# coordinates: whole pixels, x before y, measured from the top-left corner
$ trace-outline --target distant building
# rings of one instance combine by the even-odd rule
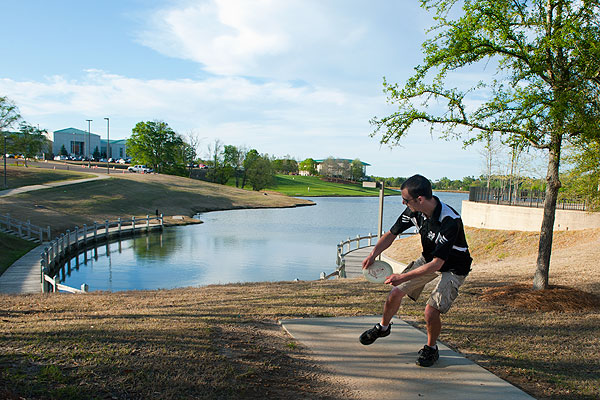
[[[122,139],[120,140],[110,141],[110,152],[109,157],[111,157],[118,160],[118,159],[128,157],[126,143],[127,139]],[[103,148],[102,148],[101,152],[106,153],[107,142],[102,139],[102,144]]]
[[[52,143],[52,154],[59,155],[63,145],[70,156],[81,156],[85,157],[92,156],[96,150],[104,157],[107,153],[107,140],[101,139],[100,135],[74,128],[68,128],[59,130],[53,132],[51,138],[49,133],[46,135]],[[108,156],[117,159],[127,157],[126,144],[126,140],[110,141],[110,153]]]
[[[337,158],[332,161],[337,162],[342,168],[344,164],[351,164],[355,160],[351,159],[345,159]],[[321,173],[322,168],[322,164],[327,160],[325,159],[321,159],[319,160],[314,160],[317,165],[317,173]],[[367,176],[366,172],[366,168],[371,165],[365,162],[358,160],[361,162],[363,169],[363,176]]]

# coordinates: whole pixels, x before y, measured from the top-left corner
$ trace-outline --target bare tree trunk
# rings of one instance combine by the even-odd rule
[[[540,235],[536,268],[533,281],[533,289],[538,290],[548,289],[549,284],[549,271],[551,254],[553,237],[553,231],[558,191],[561,186],[559,175],[560,151],[560,137],[557,145],[550,148],[547,177],[547,186],[544,204],[544,211]]]

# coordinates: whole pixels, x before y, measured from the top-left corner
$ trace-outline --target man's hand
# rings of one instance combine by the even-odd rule
[[[406,277],[406,274],[393,274],[389,276],[388,276],[385,282],[383,283],[388,284],[389,284],[393,286],[396,286],[408,280]]]
[[[362,269],[367,269],[372,263],[373,265],[374,260],[375,259],[370,256],[369,256],[365,258],[362,263]]]

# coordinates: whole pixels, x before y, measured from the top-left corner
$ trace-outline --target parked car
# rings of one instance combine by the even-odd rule
[[[64,160],[68,160],[68,157],[64,155],[58,155],[54,157],[54,160],[62,161]]]
[[[119,164],[124,164],[126,163],[125,159],[121,158],[117,161]]]
[[[146,167],[146,165],[136,165],[128,167],[128,171],[130,172],[141,173],[149,173],[153,172],[153,169]]]

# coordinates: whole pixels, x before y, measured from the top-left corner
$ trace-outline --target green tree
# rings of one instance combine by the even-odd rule
[[[92,155],[94,159],[95,160],[97,161],[100,157],[100,152],[98,148],[98,146],[96,146]]]
[[[270,160],[267,155],[261,155],[252,162],[247,172],[247,178],[251,185],[253,190],[258,191],[263,189],[267,187],[272,184],[274,175]]]
[[[21,122],[18,132],[10,134],[9,144],[10,142],[9,150],[10,152],[23,154],[25,158],[25,165],[27,165],[27,159],[41,154],[49,148],[49,140],[42,134],[46,131],[41,130],[36,127],[30,125],[25,122]]]
[[[211,155],[211,159],[210,168],[207,174],[207,178],[213,183],[226,184],[232,174],[232,170],[230,166],[227,166],[224,159],[225,155],[224,147],[219,139],[215,139],[214,144],[209,146],[209,152]]]
[[[364,170],[362,162],[357,158],[352,161],[351,166],[351,174],[352,180],[357,181],[358,181],[364,177]]]
[[[225,173],[228,181],[231,177],[235,177],[235,181],[236,187],[239,187],[239,175],[238,171],[242,158],[242,153],[236,146],[230,145],[225,145],[223,152],[223,160],[225,167]]]
[[[257,150],[253,149],[250,149],[246,154],[243,162],[243,166],[244,170],[242,178],[242,183],[241,187],[244,188],[247,182],[248,178],[248,173],[252,167],[255,162],[260,158],[260,155]]]
[[[59,154],[60,155],[64,156],[68,156],[69,154],[64,145],[65,144],[63,144],[60,149]]]
[[[287,154],[284,158],[271,160],[272,168],[276,173],[289,174],[298,172],[298,165],[297,161],[293,159]]]
[[[550,261],[557,196],[560,187],[559,170],[563,141],[567,139],[586,142],[599,136],[598,123],[600,115],[600,11],[599,0],[463,0],[421,0],[422,6],[435,12],[437,25],[432,29],[434,36],[423,44],[425,56],[423,64],[416,67],[414,76],[402,87],[383,81],[389,101],[398,105],[398,110],[387,117],[373,119],[375,134],[382,133],[381,142],[395,144],[402,138],[413,124],[426,123],[433,128],[439,125],[443,137],[453,137],[465,132],[474,133],[464,141],[466,145],[481,140],[491,133],[505,137],[504,143],[523,143],[548,151],[547,183],[543,217],[533,287],[540,290],[548,287]],[[482,65],[498,65],[498,75],[485,81],[474,82],[467,88],[452,87],[452,72]],[[462,3],[462,13],[454,19],[456,7]]]
[[[18,122],[22,119],[18,108],[8,97],[0,96],[0,134],[3,134],[7,130],[11,128]]]
[[[582,144],[575,147],[566,158],[572,164],[572,168],[566,173],[563,180],[565,181],[562,197],[573,199],[583,199],[589,206],[589,208],[596,211],[600,209],[600,142],[593,141],[586,144]]]
[[[141,164],[145,164],[153,168],[158,172],[169,173],[180,173],[183,168],[183,161],[181,157],[181,149],[183,145],[183,141],[181,137],[170,128],[166,122],[154,120],[156,121],[139,122],[132,130],[132,135],[127,141],[127,149],[133,160]]]
[[[311,158],[307,158],[300,163],[298,167],[300,171],[306,171],[311,175],[316,175],[317,173],[317,163]]]
[[[463,177],[463,178],[460,185],[460,190],[465,191],[469,191],[470,187],[475,185],[476,181],[474,177]]]

